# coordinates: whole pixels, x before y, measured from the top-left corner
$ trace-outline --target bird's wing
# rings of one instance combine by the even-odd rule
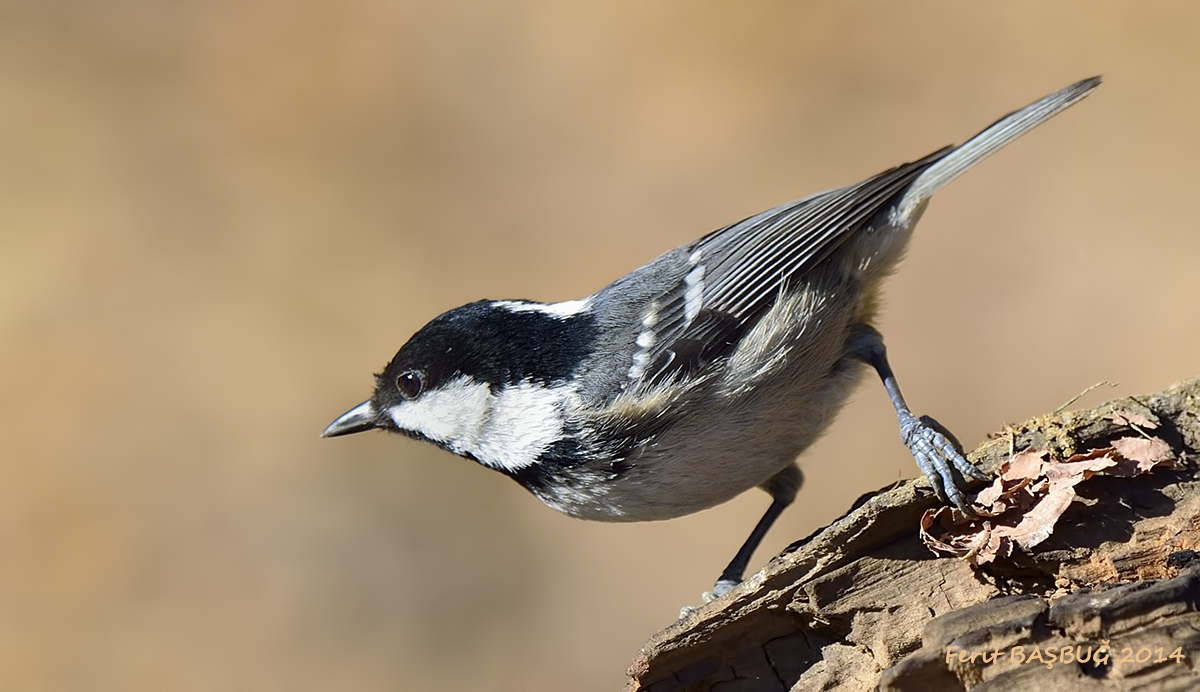
[[[668,286],[653,303],[641,326],[629,379],[635,381],[657,381],[694,369],[730,351],[751,324],[769,308],[788,284],[814,267],[898,196],[916,177],[954,149],[949,146],[918,161],[893,168],[854,185],[825,192],[771,209],[709,234],[685,247],[687,267],[679,272],[682,278]]]
[[[819,194],[772,209],[715,232],[668,256],[678,280],[665,280],[663,290],[651,293],[650,309],[639,329],[629,380],[644,382],[672,376],[730,351],[751,324],[772,305],[783,288],[822,261],[887,205],[894,205],[901,215],[906,215],[938,189],[1008,143],[1090,94],[1101,82],[1093,76],[1043,98],[998,120],[961,146],[945,148],[918,161],[896,167],[857,184]]]

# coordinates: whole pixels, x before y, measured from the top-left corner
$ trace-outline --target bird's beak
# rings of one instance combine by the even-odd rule
[[[322,438],[334,437],[366,431],[376,428],[377,413],[371,401],[368,400],[343,414],[331,423],[321,434]]]

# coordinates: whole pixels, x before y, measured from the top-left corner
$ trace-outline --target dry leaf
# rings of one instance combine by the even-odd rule
[[[1068,478],[1076,479],[1072,485],[1088,478],[1097,473],[1116,466],[1118,462],[1106,454],[1104,456],[1084,458],[1076,460],[1073,456],[1071,461],[1048,463],[1045,468],[1045,476],[1052,484]]]
[[[925,544],[933,551],[960,556],[968,555],[974,548],[973,543],[978,542],[977,531],[964,530],[976,521],[955,507],[943,506],[929,510],[922,514],[920,536]],[[938,525],[936,531],[932,526]]]
[[[980,565],[1011,555],[1015,545],[1028,551],[1050,537],[1058,520],[1077,496],[1076,486],[1095,475],[1133,476],[1148,472],[1157,466],[1174,467],[1175,459],[1170,446],[1160,438],[1123,437],[1112,442],[1112,446],[1089,450],[1064,461],[1050,459],[1047,452],[1029,450],[1016,455],[1002,464],[992,483],[975,496],[976,516],[971,517],[954,508],[944,507],[926,512],[921,521],[921,538],[931,550],[964,557],[973,564]],[[1136,420],[1137,414],[1130,413],[1130,422],[1142,427],[1148,419]]]
[[[1015,527],[1004,527],[1003,534],[1009,537],[1024,549],[1029,549],[1049,538],[1059,517],[1064,513],[1076,495],[1074,487],[1079,480],[1073,482],[1049,483],[1049,491],[1028,511],[1022,517]]]
[[[1047,452],[1024,451],[1018,454],[1003,464],[1000,473],[1005,479],[1033,479],[1041,475],[1044,462]]]
[[[1114,411],[1110,415],[1110,420],[1119,425],[1130,426],[1148,430],[1156,429],[1159,425],[1147,417],[1141,414],[1125,409],[1119,409]]]
[[[1156,466],[1163,465],[1174,467],[1174,455],[1169,445],[1159,438],[1125,437],[1113,441],[1112,446],[1121,457],[1136,463],[1139,472],[1147,472]]]
[[[1004,509],[1004,505],[1000,501],[1005,491],[1003,478],[998,474],[989,486],[980,492],[975,499],[976,504],[986,508],[988,513],[993,515],[1001,513]]]

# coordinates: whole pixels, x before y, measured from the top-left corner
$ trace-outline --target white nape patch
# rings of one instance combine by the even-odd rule
[[[574,300],[550,304],[527,301],[513,301],[509,300],[492,302],[492,306],[503,308],[515,313],[526,312],[536,312],[560,319],[564,319],[583,312],[589,307],[590,298],[586,299]]]
[[[646,367],[649,363],[649,351],[657,341],[657,335],[654,329],[658,322],[659,316],[659,305],[656,300],[651,302],[642,321],[643,330],[639,334],[635,342],[639,349],[633,356],[633,362],[628,371],[628,378],[634,380],[640,379],[644,373]]]
[[[489,467],[514,472],[534,464],[542,452],[561,437],[563,429],[563,405],[574,393],[571,387],[550,388],[527,381],[503,388],[493,394],[488,384],[463,376],[425,393],[417,399],[403,402],[389,409],[388,414],[398,427],[419,433],[432,440],[442,443],[456,453],[470,456]]]

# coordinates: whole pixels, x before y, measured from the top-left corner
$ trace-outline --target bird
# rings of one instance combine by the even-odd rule
[[[949,146],[851,185],[804,197],[728,225],[662,255],[585,298],[552,303],[524,299],[476,301],[441,314],[416,331],[375,378],[374,394],[327,425],[323,438],[381,429],[424,441],[510,477],[551,508],[577,518],[610,522],[667,520],[711,508],[757,486],[770,495],[770,505],[714,585],[710,598],[724,595],[742,581],[753,554],[780,514],[795,500],[803,480],[796,458],[824,432],[868,367],[876,372],[896,412],[901,438],[937,497],[970,513],[963,489],[970,479],[986,480],[934,418],[913,414],[902,395],[875,321],[882,281],[893,272],[932,194],[985,158],[1091,93],[1102,81],[1097,76],[1077,82],[1005,116],[960,146]]]

